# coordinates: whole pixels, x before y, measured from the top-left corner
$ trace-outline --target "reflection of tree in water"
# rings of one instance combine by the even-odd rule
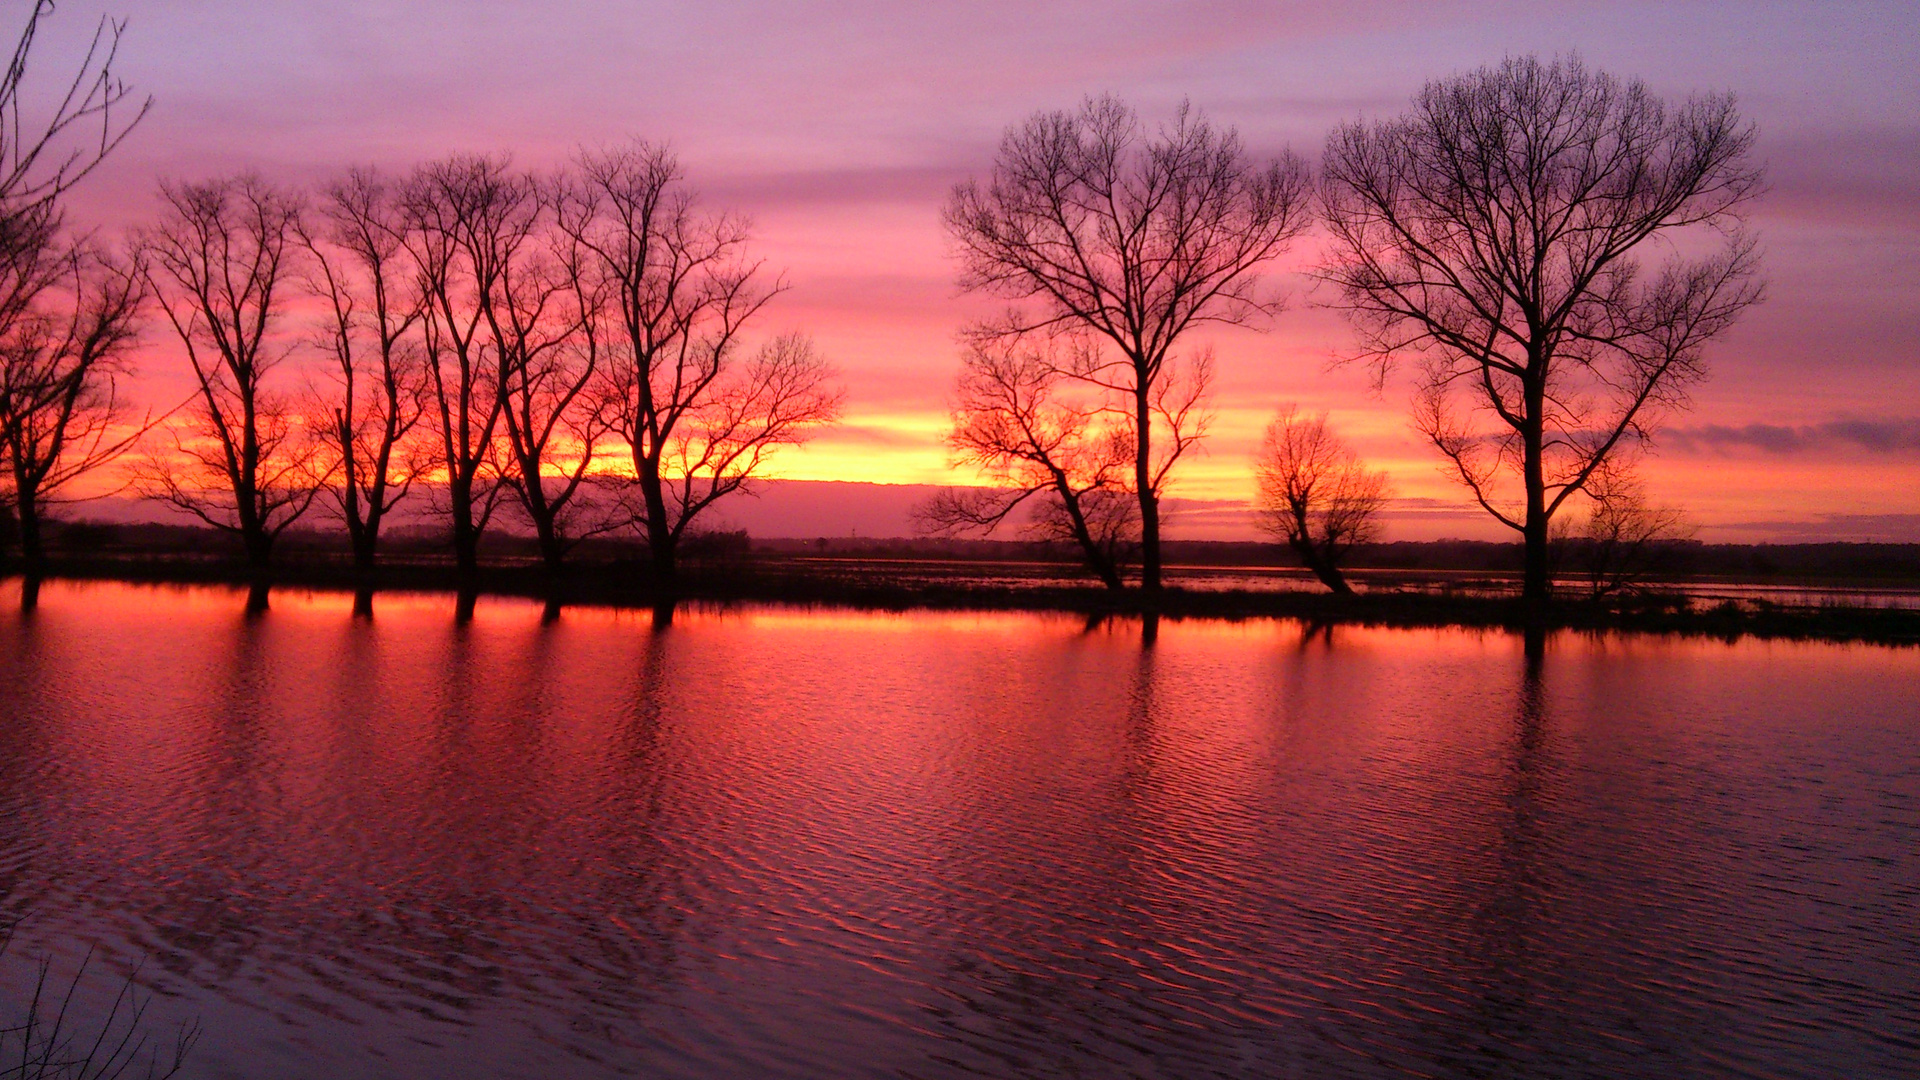
[[[1772,824],[1673,802],[1727,779],[1678,740],[1698,731],[1670,709],[1619,721],[1618,694],[1638,692],[1646,669],[1595,654],[1590,687],[1564,644],[1442,632],[1277,632],[1175,623],[1149,648],[1135,622],[987,621],[991,633],[853,634],[576,614],[540,627],[537,607],[504,605],[464,628],[400,605],[377,624],[340,617],[321,632],[297,599],[248,622],[233,595],[219,618],[186,627],[152,616],[153,672],[90,698],[85,663],[108,655],[52,595],[32,623],[0,617],[0,693],[22,716],[0,734],[0,910],[32,903],[47,940],[103,940],[117,967],[146,950],[167,1010],[207,1020],[201,1060],[238,1061],[262,1039],[305,1046],[315,1070],[368,1064],[359,1047],[378,1046],[390,1076],[460,1057],[539,1076],[538,1054],[682,1076],[846,1055],[846,1072],[1107,1075],[1349,1075],[1393,1068],[1442,1076],[1697,1074],[1716,1029],[1774,1038],[1735,1062],[1777,1063],[1781,1036],[1747,995],[1788,994],[1818,1017],[1843,1016],[1880,987],[1782,986],[1756,978],[1774,960],[1725,955],[1803,915],[1752,887],[1697,886],[1701,841],[1751,850]],[[1802,954],[1779,970],[1829,973]]]
[[[399,1028],[424,1046],[477,1038],[470,1026],[499,1009],[515,1017],[500,1029],[572,1019],[540,1036],[591,1056],[659,1037],[636,1029],[675,983],[687,909],[686,858],[700,847],[698,816],[675,813],[669,791],[670,637],[650,636],[619,656],[636,659],[623,716],[620,687],[568,683],[568,652],[545,626],[515,635],[484,626],[451,629],[437,648],[414,635],[383,642],[369,622],[349,623],[344,639],[314,638],[304,626],[267,616],[234,622],[204,642],[226,641],[225,658],[187,676],[191,709],[164,718],[183,750],[127,794],[137,813],[114,843],[141,858],[135,892],[123,866],[72,865],[73,852],[53,852],[45,871],[80,889],[109,919],[81,916],[117,968],[152,955],[143,982],[191,995],[194,986],[301,1031],[329,1021]],[[13,723],[0,738],[23,753],[8,762],[46,762],[51,753],[17,745],[31,729]],[[549,737],[563,730],[589,741],[565,753]],[[5,785],[6,800],[34,790],[25,783]],[[209,1026],[213,1043],[245,1033]]]
[[[5,701],[5,721],[0,723],[0,821],[7,824],[0,832],[0,925],[13,925],[31,911],[49,885],[42,867],[44,838],[51,829],[49,807],[67,800],[61,791],[65,771],[46,767],[54,758],[58,732],[52,728],[59,711],[59,687],[49,687],[48,672],[56,667],[57,658],[50,656],[43,622],[24,601],[18,614],[0,607],[0,701]]]
[[[439,801],[457,808],[432,830],[440,849],[419,860],[428,880],[453,867],[440,892],[408,902],[431,912],[432,929],[445,940],[424,942],[431,963],[426,974],[460,991],[460,1013],[516,1002],[538,1002],[542,1012],[571,1013],[570,1029],[544,1032],[579,1053],[629,1042],[614,1031],[630,1027],[676,983],[675,898],[683,893],[684,853],[658,839],[661,817],[672,811],[660,786],[670,751],[662,713],[669,676],[665,640],[646,636],[630,693],[611,687],[580,702],[569,679],[570,645],[544,611],[539,625],[521,636],[518,654],[491,655],[488,633],[456,634],[442,708]],[[561,734],[576,740],[612,724],[609,745],[561,746]],[[633,704],[622,720],[623,696]]]
[[[1553,644],[1545,630],[1525,629],[1509,733],[1495,745],[1499,756],[1484,801],[1490,830],[1459,887],[1475,900],[1463,921],[1459,956],[1438,958],[1453,985],[1445,1019],[1424,1031],[1418,1043],[1430,1058],[1466,1075],[1686,1075],[1691,1044],[1713,1029],[1687,995],[1670,994],[1638,981],[1632,956],[1650,941],[1673,937],[1672,928],[1650,924],[1639,886],[1664,871],[1648,863],[1659,838],[1629,835],[1644,823],[1606,820],[1622,808],[1606,796],[1598,806],[1568,789],[1571,751],[1568,706],[1556,706],[1556,683],[1564,684],[1565,664],[1555,664]],[[1560,696],[1577,699],[1578,691],[1568,687]]]
[[[1322,653],[1330,654],[1334,651],[1335,637],[1335,622],[1319,619],[1311,619],[1302,623],[1296,651],[1303,656],[1311,654],[1317,645]]]
[[[681,813],[672,786],[678,766],[672,736],[677,688],[670,606],[665,621],[655,611],[651,628],[638,639],[639,654],[626,709],[617,717],[606,750],[607,768],[602,787],[592,799],[605,810],[591,819],[597,834],[581,838],[588,849],[604,853],[605,869],[572,931],[581,941],[574,955],[583,970],[578,992],[586,1007],[577,1020],[606,1033],[628,1032],[615,1040],[633,1044],[635,1027],[651,1029],[654,1038],[671,1017],[648,1015],[680,988],[685,952],[703,956],[713,930],[696,917],[701,903],[691,884],[692,871],[703,847],[694,815]]]
[[[950,826],[935,831],[948,844],[927,884],[925,925],[937,932],[929,947],[941,955],[930,994],[915,1005],[943,1040],[940,1055],[963,1071],[989,1073],[1013,1060],[1030,1075],[1069,1074],[1088,1060],[1087,1034],[1101,1031],[1099,998],[1134,976],[1115,969],[1103,936],[1131,939],[1137,932],[1137,887],[1128,850],[1138,822],[1128,822],[1141,767],[1138,742],[1144,736],[1138,645],[1122,644],[1134,631],[1125,620],[1090,620],[1047,673],[1029,662],[988,684],[964,721],[971,729],[954,769]],[[1042,700],[1027,702],[1001,688],[1006,684],[1035,687]],[[1003,728],[999,709],[1023,704],[1032,711]],[[1057,741],[1086,750],[1068,755],[1050,750]],[[1045,834],[1047,850],[1035,847],[1036,833]],[[1087,918],[1090,899],[1101,918]]]
[[[952,813],[971,827],[946,830],[948,873],[929,881],[930,923],[946,929],[940,965],[915,1012],[940,1033],[939,1059],[957,1071],[994,1074],[1015,1061],[1022,1075],[1214,1075],[1250,1038],[1241,998],[1263,957],[1236,952],[1219,939],[1241,940],[1230,899],[1247,835],[1215,814],[1220,777],[1208,771],[1216,730],[1198,698],[1166,696],[1166,682],[1190,674],[1133,623],[1122,621],[1103,639],[1081,634],[1057,643],[1004,678],[1022,693],[1052,683],[1023,716],[999,717],[997,696],[979,701],[981,731],[999,735],[994,744],[973,747]]]
[[[1555,1041],[1554,1016],[1560,1000],[1548,987],[1556,961],[1553,925],[1561,916],[1557,899],[1561,837],[1553,822],[1555,763],[1546,672],[1548,635],[1538,627],[1523,631],[1521,671],[1515,694],[1514,720],[1488,795],[1492,833],[1480,872],[1485,875],[1484,890],[1468,915],[1461,967],[1471,989],[1445,1039],[1430,1048],[1436,1058],[1462,1069],[1485,1070],[1520,1047],[1551,1050],[1548,1046],[1532,1046],[1539,1040]]]
[[[178,750],[161,771],[139,777],[134,797],[150,817],[141,824],[155,834],[144,844],[135,838],[128,846],[151,854],[149,887],[117,901],[136,914],[137,932],[128,938],[131,964],[144,952],[153,968],[177,979],[218,984],[234,981],[273,939],[272,929],[258,921],[279,876],[272,862],[283,855],[275,839],[287,822],[280,771],[267,731],[274,721],[267,704],[274,694],[274,673],[269,658],[275,628],[250,594],[242,615],[194,643],[218,650],[198,671],[186,666],[186,710],[169,717]],[[116,942],[102,941],[102,951],[113,953]]]

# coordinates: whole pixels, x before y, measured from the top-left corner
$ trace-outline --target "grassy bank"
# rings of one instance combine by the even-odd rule
[[[1503,596],[1398,588],[1345,597],[1314,592],[1265,589],[1168,587],[1159,597],[1114,592],[1040,572],[1023,581],[977,564],[775,557],[690,566],[671,583],[655,579],[638,563],[584,563],[557,575],[529,562],[496,562],[464,582],[450,564],[436,560],[394,560],[365,575],[339,559],[303,558],[275,567],[266,584],[356,592],[442,592],[531,598],[558,605],[654,608],[673,603],[778,603],[880,610],[1016,610],[1070,613],[1091,618],[1154,615],[1165,618],[1290,619],[1316,624],[1398,627],[1475,627],[1518,630],[1566,629],[1677,634],[1725,639],[1754,638],[1920,644],[1920,611],[1875,606],[1784,605],[1756,599],[1703,603],[1670,593],[1607,601],[1566,600],[1540,606]],[[46,578],[160,583],[254,585],[263,583],[247,566],[229,558],[174,555],[65,556],[46,566]]]

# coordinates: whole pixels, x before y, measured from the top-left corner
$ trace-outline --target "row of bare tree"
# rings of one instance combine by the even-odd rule
[[[162,186],[164,213],[116,257],[49,237],[32,248],[49,266],[11,275],[24,297],[6,319],[5,409],[12,502],[29,562],[39,558],[38,520],[64,484],[128,449],[154,422],[127,417],[115,386],[148,301],[180,340],[195,394],[131,470],[134,487],[239,538],[254,565],[265,566],[278,536],[320,505],[344,522],[358,564],[372,565],[384,521],[415,485],[428,479],[432,509],[447,521],[458,566],[474,569],[481,538],[504,503],[526,518],[550,567],[584,536],[637,528],[660,572],[671,574],[680,543],[701,513],[751,480],[774,449],[802,440],[839,410],[831,372],[804,336],[782,335],[749,350],[742,335],[780,287],[748,253],[743,221],[696,210],[670,153],[639,144],[582,156],[571,168],[542,176],[514,170],[503,157],[456,157],[422,166],[398,181],[354,171],[309,200],[250,176]],[[284,361],[301,348],[323,354],[326,378],[299,382]]]
[[[1415,423],[1474,501],[1524,540],[1526,596],[1548,595],[1556,517],[1577,498],[1592,506],[1589,531],[1641,531],[1650,519],[1631,469],[1664,413],[1687,404],[1687,390],[1705,376],[1702,349],[1761,297],[1755,245],[1740,214],[1761,189],[1751,130],[1727,95],[1701,95],[1676,106],[1575,60],[1525,58],[1428,84],[1403,117],[1343,125],[1328,138],[1317,181],[1291,152],[1264,162],[1185,107],[1157,131],[1112,97],[1088,101],[1079,111],[1039,113],[1004,137],[989,179],[956,187],[945,217],[967,289],[1007,300],[1005,315],[969,329],[949,439],[955,462],[980,470],[994,489],[938,498],[921,511],[929,531],[992,530],[1027,505],[1032,534],[1077,545],[1102,581],[1122,588],[1120,555],[1137,548],[1143,589],[1160,586],[1160,506],[1173,465],[1194,451],[1208,424],[1212,352],[1190,340],[1200,326],[1264,324],[1281,305],[1258,277],[1314,221],[1326,238],[1311,274],[1361,333],[1355,360],[1373,365],[1377,385],[1402,368],[1413,372]],[[1257,460],[1264,521],[1334,590],[1347,591],[1337,560],[1371,535],[1386,489],[1317,418],[1282,413]],[[1647,250],[1666,253],[1657,269],[1642,265]]]
[[[458,567],[473,570],[481,539],[504,503],[530,523],[544,562],[556,568],[579,539],[620,528],[639,530],[659,571],[671,574],[680,542],[701,513],[748,482],[776,448],[803,440],[840,408],[831,370],[802,335],[780,335],[750,350],[742,337],[781,286],[747,253],[748,229],[738,217],[697,211],[670,152],[643,143],[582,155],[567,168],[542,174],[515,170],[504,157],[458,156],[427,164],[396,180],[358,170],[325,187],[312,202],[251,176],[161,187],[166,211],[137,241],[141,271],[186,352],[198,392],[164,452],[150,453],[134,470],[138,488],[241,538],[250,559],[265,565],[276,538],[323,499],[345,524],[358,563],[372,565],[383,521],[418,482],[429,478],[433,510],[447,521]],[[302,393],[274,376],[290,349],[283,327],[304,297],[323,309],[310,344],[326,356],[327,384]]]
[[[311,193],[282,188],[253,175],[160,185],[162,214],[116,247],[67,227],[61,198],[125,140],[149,108],[114,72],[123,24],[103,19],[67,91],[41,123],[22,122],[34,40],[55,5],[35,0],[0,85],[0,510],[16,524],[29,566],[42,560],[41,521],[77,480],[140,446],[131,486],[238,538],[254,566],[266,566],[279,536],[318,507],[343,521],[358,565],[373,564],[383,526],[400,501],[424,482],[463,572],[475,569],[481,539],[503,506],[530,522],[546,564],[556,568],[581,538],[620,529],[637,530],[664,575],[701,514],[761,474],[769,455],[835,419],[842,400],[831,369],[802,334],[748,340],[782,281],[750,253],[750,228],[739,216],[699,209],[671,152],[643,143],[582,155],[545,173],[515,169],[506,157],[460,154],[392,177],[357,169]],[[122,392],[144,322],[164,322],[183,348],[194,391],[188,401],[161,417],[133,415]],[[317,352],[325,377],[288,359]]]

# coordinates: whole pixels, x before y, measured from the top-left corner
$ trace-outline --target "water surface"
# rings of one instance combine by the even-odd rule
[[[1165,622],[1148,644],[1139,625],[1016,614],[682,611],[663,629],[648,615],[484,601],[471,624],[456,625],[451,599],[381,597],[372,621],[352,618],[349,596],[275,593],[270,612],[249,617],[235,591],[49,584],[31,617],[0,597],[0,916],[24,919],[0,975],[15,1005],[41,955],[135,976],[156,995],[148,1021],[201,1020],[191,1075],[211,1077],[863,1077],[1912,1076],[1920,1049],[1920,650],[1564,635],[1530,643],[1503,633],[1302,628],[1290,623]]]

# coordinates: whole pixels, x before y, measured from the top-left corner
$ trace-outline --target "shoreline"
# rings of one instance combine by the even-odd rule
[[[316,589],[376,597],[381,593],[436,593],[472,599],[481,595],[539,600],[555,607],[669,608],[684,603],[719,605],[765,603],[878,611],[955,610],[1052,612],[1093,618],[1154,617],[1169,619],[1286,619],[1316,625],[1645,633],[1722,639],[1800,640],[1920,646],[1920,609],[1846,604],[1789,605],[1756,599],[1705,604],[1675,593],[1654,593],[1602,601],[1573,597],[1538,606],[1513,597],[1395,590],[1346,595],[1280,589],[1189,589],[1173,583],[1157,597],[1044,578],[1018,585],[982,580],[993,568],[982,564],[979,575],[914,576],[897,563],[882,565],[860,560],[745,560],[690,566],[672,582],[655,581],[639,564],[583,562],[554,575],[538,564],[487,564],[465,581],[450,563],[394,560],[366,574],[335,560],[290,560],[264,576],[230,558],[96,557],[49,559],[39,579],[132,583]],[[0,567],[0,581],[22,577],[19,566]]]

